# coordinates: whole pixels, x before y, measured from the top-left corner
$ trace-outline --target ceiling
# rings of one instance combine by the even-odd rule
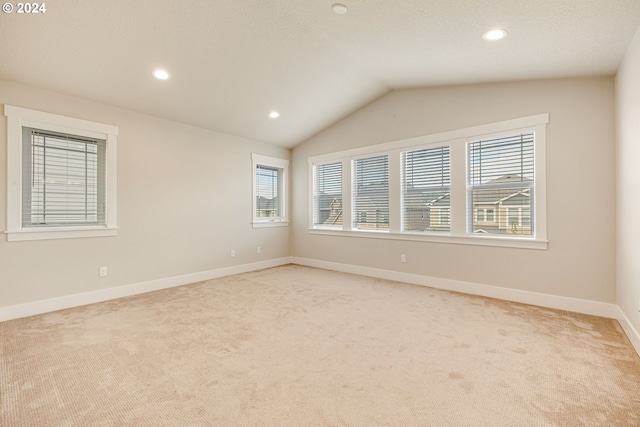
[[[332,12],[332,0],[59,0],[46,2],[46,13],[35,15],[1,14],[0,19],[0,78],[27,84],[221,132],[288,147],[292,147],[391,90],[404,88],[529,79],[614,74],[640,24],[640,0],[337,0],[348,6],[348,13],[341,15]],[[481,37],[485,31],[502,27],[509,33],[506,39],[490,43]],[[163,82],[151,76],[155,68],[165,68],[172,76]],[[278,120],[267,117],[273,109],[282,113]]]

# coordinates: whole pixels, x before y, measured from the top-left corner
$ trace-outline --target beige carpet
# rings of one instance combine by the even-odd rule
[[[616,321],[305,267],[290,265],[38,316],[0,323],[0,426],[640,426],[640,360]]]

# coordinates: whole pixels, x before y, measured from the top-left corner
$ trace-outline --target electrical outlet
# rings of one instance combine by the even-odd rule
[[[257,246],[256,251],[257,254],[260,254],[261,252],[261,247],[259,246]]]
[[[230,256],[233,258],[237,255],[236,254],[235,250],[231,250]]]
[[[104,266],[99,268],[99,277],[106,277],[108,273],[107,268],[108,267]]]
[[[402,263],[406,263],[407,261],[406,256],[405,254],[401,254],[401,261]]]

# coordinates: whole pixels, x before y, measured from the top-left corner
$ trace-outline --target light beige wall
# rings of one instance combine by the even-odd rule
[[[118,235],[114,237],[17,242],[7,242],[4,235],[0,235],[0,307],[209,270],[289,256],[289,231],[286,227],[255,229],[251,228],[252,173],[251,152],[289,159],[289,150],[271,145],[204,130],[38,89],[0,80],[0,104],[9,104],[118,126]],[[1,116],[0,124],[0,227],[6,228],[6,118]],[[107,278],[98,278],[99,266],[107,266],[109,274]],[[230,258],[230,249],[236,249],[237,258]],[[262,254],[255,254],[258,244],[262,249]]]
[[[292,153],[294,174],[294,227],[292,231],[292,252],[294,256],[511,288],[610,303],[615,301],[615,153],[614,80],[611,76],[418,89],[394,91],[295,148]],[[307,232],[309,187],[307,160],[310,156],[511,119],[546,112],[550,113],[550,122],[547,127],[548,235],[550,241],[548,250],[533,250],[311,235]],[[400,263],[400,253],[407,254],[407,264]]]
[[[640,78],[640,28],[628,50],[618,74],[616,83],[617,129],[618,134],[617,149],[617,302],[620,307],[636,330],[640,332],[640,165]]]

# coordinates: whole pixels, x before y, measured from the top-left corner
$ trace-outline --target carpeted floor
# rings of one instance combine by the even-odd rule
[[[640,360],[616,321],[306,267],[290,265],[38,316],[0,323],[0,426],[11,426],[640,426]]]

